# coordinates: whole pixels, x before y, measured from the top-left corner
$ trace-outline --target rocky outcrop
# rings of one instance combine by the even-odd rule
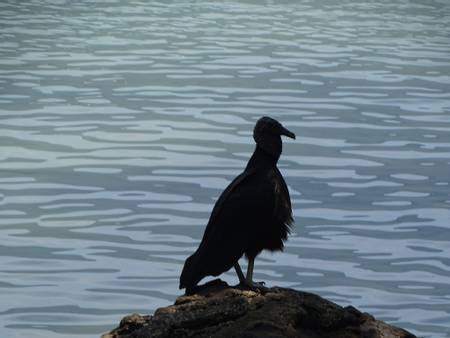
[[[179,297],[174,305],[157,309],[154,315],[144,316],[134,314],[123,318],[119,327],[101,337],[103,338],[145,338],[156,337],[160,338],[185,337],[220,337],[229,338],[234,337],[259,338],[264,337],[279,338],[283,337],[316,338],[322,337],[333,338],[371,338],[379,337],[388,338],[393,337],[412,338],[416,336],[404,330],[387,324],[366,313],[362,313],[352,306],[342,307],[315,294],[284,288],[273,287],[263,292],[257,292],[229,287],[226,283],[220,282],[201,291],[197,294]]]

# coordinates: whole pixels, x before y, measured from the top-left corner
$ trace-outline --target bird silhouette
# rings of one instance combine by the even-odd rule
[[[197,250],[186,260],[180,279],[180,289],[186,288],[186,294],[193,293],[199,281],[206,276],[217,276],[234,267],[241,285],[253,289],[264,289],[264,282],[258,283],[253,281],[254,258],[263,250],[277,251],[282,250],[293,223],[291,203],[287,186],[277,166],[277,162],[282,152],[282,144],[281,135],[295,139],[295,134],[286,129],[277,121],[269,117],[262,117],[257,121],[253,133],[256,147],[244,171],[233,180],[220,196],[213,209],[201,242]],[[248,260],[248,268],[245,278],[238,261],[244,254]]]

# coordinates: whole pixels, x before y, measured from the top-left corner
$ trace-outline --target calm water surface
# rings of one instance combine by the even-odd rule
[[[179,295],[178,278],[185,258],[196,249],[215,200],[227,184],[243,169],[254,147],[250,130],[261,115],[275,116],[298,135],[297,141],[286,140],[280,166],[292,194],[296,226],[284,253],[262,254],[256,262],[256,279],[275,285],[316,292],[343,305],[351,304],[424,337],[450,337],[450,4],[447,0],[385,1],[190,1],[186,2],[120,1],[1,1],[0,5],[0,337],[94,337],[114,327],[122,316],[134,312],[147,313],[171,303]],[[223,276],[230,283],[237,282],[233,272]]]

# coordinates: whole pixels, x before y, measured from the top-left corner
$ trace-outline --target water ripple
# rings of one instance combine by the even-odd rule
[[[286,140],[279,167],[289,183],[297,225],[283,253],[264,253],[258,259],[255,274],[269,284],[315,291],[343,305],[351,304],[424,337],[449,337],[450,245],[449,183],[450,147],[449,5],[444,1],[411,2],[299,1],[260,3],[255,1],[160,3],[107,1],[103,3],[39,1],[29,2],[0,2],[1,47],[0,58],[0,249],[2,301],[0,307],[0,335],[7,337],[58,337],[63,334],[81,338],[99,334],[112,328],[123,315],[134,312],[147,313],[176,299],[179,274],[185,258],[195,250],[216,199],[225,186],[242,170],[254,147],[251,134],[254,123],[262,115],[275,116],[298,135],[297,141]],[[223,276],[229,283],[236,283],[231,271]]]

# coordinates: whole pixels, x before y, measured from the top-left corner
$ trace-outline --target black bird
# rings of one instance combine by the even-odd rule
[[[243,173],[236,177],[220,196],[214,207],[199,247],[186,261],[180,279],[180,289],[186,288],[186,294],[192,293],[199,281],[206,276],[217,276],[234,266],[241,285],[254,289],[262,289],[264,283],[253,282],[253,270],[255,257],[264,249],[272,251],[283,250],[284,244],[293,222],[290,197],[287,186],[277,166],[277,162],[282,151],[281,134],[295,139],[295,134],[286,129],[277,121],[269,117],[262,117],[257,122],[253,132],[256,148]],[[248,260],[247,274],[245,278],[238,261],[244,254]]]

